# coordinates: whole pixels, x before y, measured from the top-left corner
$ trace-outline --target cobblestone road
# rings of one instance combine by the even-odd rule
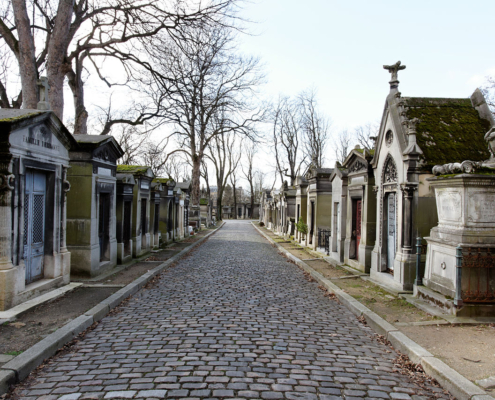
[[[371,337],[371,330],[360,324],[346,308],[327,298],[315,283],[307,282],[299,269],[284,258],[246,222],[229,221],[224,227],[193,253],[163,275],[155,285],[138,293],[119,312],[107,317],[67,354],[55,357],[30,386],[21,391],[21,395],[29,399],[112,399],[194,398],[329,399],[379,398],[404,399],[415,398],[420,389],[393,369],[394,353]],[[433,398],[440,393],[440,389],[430,388],[425,398]]]

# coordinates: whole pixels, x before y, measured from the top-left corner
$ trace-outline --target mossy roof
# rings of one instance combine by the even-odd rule
[[[158,177],[153,179],[153,182],[159,182],[163,184],[164,184],[172,180],[172,178],[171,178]]]
[[[485,133],[490,129],[490,122],[481,118],[469,99],[421,98],[403,98],[405,102],[406,118],[411,119],[417,118],[419,121],[416,126],[416,141],[423,152],[422,159],[429,170],[435,165],[467,160],[478,161],[486,160],[490,155],[484,137]]]
[[[208,205],[208,199],[206,198],[202,198],[199,200],[199,204],[202,205]]]
[[[129,165],[117,165],[117,172],[123,173],[128,172],[126,173],[131,173],[137,175],[141,175],[146,174],[146,173],[150,167],[145,166]]]
[[[45,111],[30,109],[0,109],[0,122],[10,123],[19,121],[23,119],[28,118],[48,112],[49,111]]]

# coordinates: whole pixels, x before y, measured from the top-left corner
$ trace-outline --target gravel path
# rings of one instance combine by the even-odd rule
[[[119,399],[190,398],[333,399],[377,398],[384,399],[421,399],[443,396],[441,389],[431,388],[422,397],[416,396],[421,390],[404,376],[394,371],[392,360],[397,356],[390,349],[374,340],[370,329],[360,324],[345,307],[327,298],[317,285],[306,280],[301,270],[283,257],[245,221],[228,221],[224,227],[196,250],[162,275],[156,284],[138,293],[117,312],[107,317],[68,353],[55,357],[29,386],[19,392],[25,399]]]

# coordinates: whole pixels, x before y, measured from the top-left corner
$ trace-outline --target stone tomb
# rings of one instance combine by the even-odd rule
[[[111,135],[74,135],[79,147],[70,152],[70,168],[68,172],[68,178],[72,188],[68,195],[67,222],[67,245],[72,254],[71,275],[96,276],[116,266],[117,262],[117,243],[116,230],[117,226],[116,211],[117,198],[116,193],[116,162],[124,153],[120,146]]]
[[[174,233],[175,231],[175,203],[174,190],[176,183],[172,178],[155,178],[155,180],[161,184],[163,189],[160,193],[160,204],[159,225],[159,229],[161,233],[161,238],[162,242],[167,243],[173,241],[175,237]]]
[[[307,194],[307,215],[308,233],[306,246],[316,250],[318,243],[318,229],[331,230],[332,208],[332,185],[329,178],[333,171],[331,168],[319,168],[311,166],[306,175],[306,179],[308,183]]]
[[[308,183],[304,176],[298,176],[296,179],[296,218],[295,220],[297,224],[302,217],[302,223],[307,224],[307,193]],[[297,227],[296,225],[295,233],[295,240],[301,243],[305,243],[307,234],[298,231]]]
[[[177,237],[182,240],[185,236],[189,236],[189,230],[188,226],[190,225],[189,220],[189,206],[191,187],[191,181],[185,181],[181,182],[177,182],[174,189],[178,197],[177,211],[177,215],[176,219],[177,223]],[[191,221],[194,228],[200,228],[195,225],[198,223],[199,219],[197,220]],[[199,208],[198,210],[198,217],[199,215]]]
[[[149,229],[150,233],[150,244],[151,248],[155,249],[159,249],[160,243],[161,233],[159,224],[160,214],[161,193],[164,189],[161,183],[155,179],[151,183],[150,210],[150,225]]]
[[[463,258],[460,297],[462,301],[457,307],[447,307],[451,313],[460,316],[495,316],[495,174],[474,174],[463,173],[453,176],[429,178],[430,184],[435,189],[439,222],[430,232],[430,236],[426,238],[428,245],[425,273],[423,280],[425,286],[450,298],[456,298],[456,247],[461,246],[463,250]],[[431,298],[428,292],[418,287],[418,297]],[[474,254],[473,262],[466,262],[470,252]]]
[[[487,145],[482,138],[489,128],[489,122],[483,118],[471,99],[454,99],[403,97],[398,89],[397,71],[404,68],[399,62],[386,68],[393,74],[376,143],[374,157],[371,163],[374,170],[377,199],[377,237],[371,258],[370,278],[397,290],[412,290],[416,274],[415,237],[425,237],[438,221],[434,192],[430,189],[427,178],[431,177],[433,166],[451,161],[453,157],[459,161],[470,159],[475,161],[488,159]]]
[[[371,265],[371,255],[375,244],[376,236],[376,205],[375,180],[371,163],[373,151],[357,148],[352,150],[344,162],[343,167],[347,169],[348,173],[347,178],[347,203],[344,258],[344,262],[354,268],[366,273],[369,273]]]
[[[146,166],[122,165],[117,165],[117,172],[120,174],[132,174],[135,181],[133,188],[133,200],[131,233],[132,247],[132,257],[136,258],[151,251],[152,247],[152,242],[150,230],[151,188],[151,183],[154,178],[154,175],[150,167]]]
[[[330,180],[332,184],[332,207],[333,213],[331,229],[331,239],[329,252],[332,259],[340,264],[344,262],[344,246],[346,235],[347,199],[347,185],[348,179],[347,177],[348,171],[337,162],[335,166],[334,171],[330,177]]]
[[[0,310],[5,310],[55,288],[70,283],[70,254],[66,245],[66,194],[70,187],[66,177],[69,161],[69,151],[77,148],[77,143],[54,113],[35,110],[12,110],[0,109],[0,151],[1,155],[0,172],[0,233],[1,237],[0,256]]]
[[[134,195],[134,187],[136,183],[133,175],[129,173],[117,173],[117,203],[116,208],[117,230],[117,260],[118,264],[123,264],[130,261],[132,258],[132,224],[133,218],[132,214]]]

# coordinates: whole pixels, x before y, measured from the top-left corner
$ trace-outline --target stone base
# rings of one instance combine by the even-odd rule
[[[24,302],[30,300],[47,292],[65,285],[70,282],[70,268],[71,254],[68,252],[53,255],[51,260],[52,268],[45,269],[45,278],[34,282],[25,286],[25,271],[24,264],[8,269],[0,270],[0,311],[4,311]],[[57,275],[53,276],[56,271]]]
[[[485,304],[481,303],[477,304],[465,304],[460,308],[455,308],[452,297],[444,295],[426,286],[414,286],[414,296],[429,303],[443,312],[458,317],[468,317],[472,318],[485,317],[495,317],[495,304]]]
[[[413,254],[397,252],[394,261],[393,275],[385,271],[382,271],[382,257],[386,257],[386,254],[382,254],[375,246],[371,254],[371,260],[370,277],[378,281],[385,279],[384,282],[388,282],[392,285],[400,290],[412,293],[415,276],[415,255]]]

